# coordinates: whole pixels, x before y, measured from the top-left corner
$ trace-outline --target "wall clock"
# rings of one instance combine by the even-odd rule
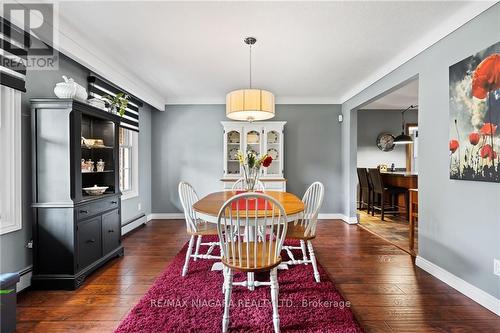
[[[377,147],[381,150],[385,152],[391,151],[395,148],[394,139],[395,139],[393,135],[389,133],[383,133],[379,134],[376,140]]]

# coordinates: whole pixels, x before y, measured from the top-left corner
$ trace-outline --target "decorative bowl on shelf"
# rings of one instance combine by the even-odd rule
[[[240,143],[240,137],[239,133],[235,131],[230,131],[228,135],[228,139],[229,143]]]
[[[238,148],[233,148],[229,150],[228,156],[229,160],[237,160],[238,158]]]
[[[273,131],[270,131],[267,136],[267,139],[268,143],[273,144],[278,143],[278,136],[277,132]]]
[[[253,130],[247,133],[247,144],[258,144],[260,139],[259,132]]]
[[[273,160],[277,160],[279,158],[279,154],[277,149],[274,148],[270,148],[267,150],[267,154],[272,157]]]
[[[95,185],[92,187],[87,187],[82,189],[89,195],[94,196],[98,196],[103,194],[108,188],[107,186],[99,186]]]
[[[104,141],[101,139],[87,139],[83,137],[81,137],[81,142],[83,147],[84,146],[88,148],[94,148],[105,147],[104,145]]]

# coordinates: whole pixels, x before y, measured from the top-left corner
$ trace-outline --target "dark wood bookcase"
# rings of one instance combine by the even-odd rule
[[[82,102],[70,99],[31,99],[31,106],[33,175],[32,173],[34,218],[33,225],[33,248],[34,252],[32,286],[41,289],[77,289],[88,275],[114,257],[123,255],[123,248],[121,244],[121,207],[119,181],[119,117]],[[81,159],[96,161],[101,160],[105,162],[105,171],[82,172]],[[105,193],[99,196],[89,196],[82,189],[95,185],[108,187]],[[89,148],[82,143],[82,137],[89,139],[103,139],[103,146]]]

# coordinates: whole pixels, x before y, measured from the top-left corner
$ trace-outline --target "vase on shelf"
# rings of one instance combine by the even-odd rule
[[[109,112],[113,114],[117,114],[117,109],[116,105],[110,105],[108,109],[108,113]]]

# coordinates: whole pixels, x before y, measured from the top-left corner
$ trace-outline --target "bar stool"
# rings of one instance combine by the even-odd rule
[[[408,208],[408,193],[407,189],[399,187],[385,186],[379,170],[375,168],[369,168],[368,172],[370,180],[373,186],[373,196],[374,194],[372,209],[372,217],[375,213],[375,210],[379,210],[381,213],[381,219],[383,222],[386,214],[400,214],[399,210],[395,210],[394,200],[395,196],[401,194],[405,194],[405,199],[407,210]],[[387,193],[391,196],[391,206],[387,207],[386,208],[385,199]],[[375,195],[379,196],[379,205],[375,205]],[[391,210],[387,210],[388,207]]]
[[[363,211],[363,206],[366,205],[367,212],[369,213],[371,209],[372,201],[371,203],[372,193],[372,188],[371,184],[369,180],[368,172],[366,168],[357,168],[357,172],[359,185],[359,209]]]

